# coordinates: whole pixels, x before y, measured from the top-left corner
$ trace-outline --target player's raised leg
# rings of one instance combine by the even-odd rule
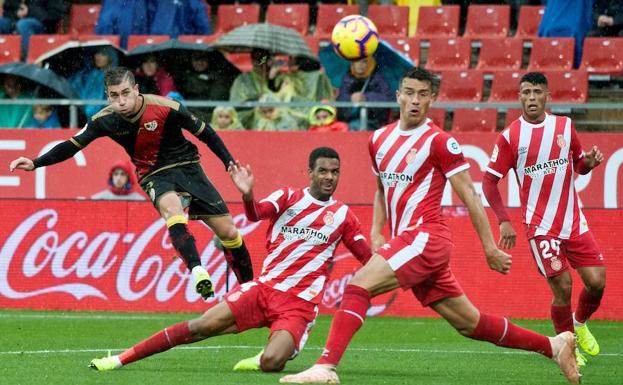
[[[592,267],[582,267],[577,269],[583,281],[584,287],[580,295],[576,311],[573,316],[573,322],[579,347],[588,354],[594,356],[598,354],[600,350],[598,342],[590,331],[586,323],[593,313],[599,308],[605,285],[605,267],[601,266],[596,266]]]
[[[574,352],[575,348],[575,340],[571,332],[565,332],[551,338],[520,327],[505,318],[479,312],[466,296],[445,298],[432,304],[431,308],[443,317],[461,334],[470,338],[489,342],[499,346],[536,352],[554,360],[570,383],[579,383],[580,377],[576,364]]]
[[[220,241],[223,246],[226,260],[234,272],[240,284],[253,280],[253,268],[249,252],[239,231],[235,226],[231,215],[224,215],[205,218],[203,220],[213,231]]]
[[[142,341],[118,355],[110,356],[92,360],[89,366],[99,371],[107,371],[121,368],[123,366],[150,356],[159,353],[166,351],[176,346],[196,342],[210,337],[236,332],[236,325],[234,316],[226,303],[222,302],[207,311],[199,318],[189,321],[184,321],[166,328],[161,331]]]

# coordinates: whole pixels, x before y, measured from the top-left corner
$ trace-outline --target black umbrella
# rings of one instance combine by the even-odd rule
[[[105,38],[81,41],[79,40],[73,40],[66,43],[47,52],[35,59],[35,64],[43,64],[62,76],[68,77],[85,67],[86,63],[91,63],[95,53],[104,49],[110,50],[112,54],[117,56],[117,59],[113,59],[112,65],[116,66],[119,58],[123,57],[125,51],[119,47],[117,43]]]
[[[77,96],[69,83],[65,78],[58,75],[50,69],[41,67],[33,64],[28,64],[20,62],[16,62],[0,66],[0,74],[9,75],[13,75],[33,82],[37,86],[34,97],[41,97],[39,90],[41,87],[49,89],[59,96],[66,98],[77,98]]]
[[[223,73],[236,75],[240,73],[237,67],[227,60],[221,52],[206,44],[182,41],[175,39],[171,39],[161,43],[140,45],[136,47],[125,56],[128,61],[128,65],[133,66],[139,66],[143,58],[150,55],[154,55],[158,56],[164,65],[172,72],[179,72],[182,63],[189,61],[193,53],[204,53],[211,67]]]

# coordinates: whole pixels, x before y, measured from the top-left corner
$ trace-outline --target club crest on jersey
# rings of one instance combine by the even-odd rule
[[[334,221],[334,213],[330,211],[329,211],[324,215],[323,220],[326,225],[333,225]]]
[[[557,143],[560,148],[564,148],[566,145],[566,141],[563,136],[563,135],[558,134],[560,135],[557,135]]]
[[[155,131],[158,126],[158,122],[155,120],[152,121],[144,123],[144,128],[148,131]]]
[[[236,291],[228,296],[227,300],[231,302],[235,302],[241,297],[241,293],[240,291]]]
[[[555,271],[559,271],[562,267],[562,263],[558,258],[554,257],[551,260],[550,264],[552,269]]]
[[[414,149],[410,149],[405,159],[407,164],[410,164],[414,162],[417,154],[417,149],[413,148]]]

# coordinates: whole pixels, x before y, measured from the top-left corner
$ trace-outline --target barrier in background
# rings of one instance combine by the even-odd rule
[[[375,183],[371,172],[367,143],[370,132],[330,133],[324,134],[300,132],[224,132],[220,134],[231,151],[242,163],[251,163],[257,178],[257,194],[265,194],[279,187],[289,185],[305,185],[307,181],[307,156],[312,149],[318,146],[332,146],[340,153],[342,160],[341,185],[336,193],[338,198],[349,203],[370,204],[374,193]],[[59,198],[66,199],[87,198],[105,188],[110,166],[117,160],[128,158],[122,148],[107,138],[97,140],[71,159],[61,164],[37,170],[32,173],[17,172],[10,174],[7,169],[10,161],[20,155],[35,157],[48,150],[55,144],[75,134],[77,130],[0,130],[0,198]],[[605,163],[588,175],[579,177],[576,183],[583,206],[595,208],[610,208],[623,207],[623,134],[588,133],[579,135],[586,150],[594,144],[601,148],[606,158]],[[497,135],[493,133],[460,133],[456,136],[472,166],[471,174],[478,189]],[[239,196],[219,160],[202,143],[198,143],[206,172],[227,201],[240,201]],[[520,206],[515,178],[507,178],[501,185],[502,195],[509,206]],[[448,194],[442,202],[446,205],[458,204],[457,198]]]
[[[211,231],[199,222],[191,221],[191,229],[196,237],[201,257],[215,281],[216,297],[204,303],[195,293],[185,268],[177,257],[168,239],[166,227],[149,202],[125,202],[34,200],[1,200],[4,216],[0,226],[0,308],[19,308],[120,311],[179,311],[200,312],[215,304],[225,293],[225,262],[222,254],[213,247]],[[454,252],[451,267],[472,301],[484,311],[512,317],[533,318],[549,318],[550,291],[545,281],[538,274],[522,232],[518,231],[518,245],[513,252],[512,274],[504,276],[489,270],[464,208],[445,208],[453,234]],[[619,256],[623,247],[623,237],[613,235],[612,230],[623,228],[623,210],[594,210],[584,211],[604,255],[608,270],[606,294],[596,318],[623,320],[623,259]],[[339,303],[345,286],[360,264],[341,246],[323,300],[322,312],[330,314]],[[398,290],[374,299],[370,313],[375,315],[428,316],[434,314],[418,304],[411,293]],[[264,256],[266,223],[249,223],[241,212],[241,205],[233,203],[230,207],[250,249],[257,274]],[[370,227],[372,213],[371,206],[352,206],[367,231]],[[511,209],[513,221],[519,221],[520,209]],[[574,287],[576,299],[580,285]],[[236,284],[232,274],[229,282]]]

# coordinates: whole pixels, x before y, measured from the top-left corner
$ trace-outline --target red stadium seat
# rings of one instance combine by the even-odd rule
[[[370,5],[368,9],[368,16],[375,24],[380,34],[383,38],[393,36],[404,37],[408,37],[409,7],[405,6],[389,5]]]
[[[309,46],[314,54],[314,55],[318,56],[320,47],[320,38],[315,36],[304,36],[304,38],[306,42]]]
[[[252,61],[250,53],[226,53],[224,56],[242,72],[247,72],[252,70]]]
[[[220,5],[218,8],[218,12],[216,24],[215,34],[221,34],[226,33],[240,26],[248,24],[259,23],[260,19],[260,6],[257,4],[239,4],[235,5]]]
[[[574,38],[536,38],[533,42],[528,69],[530,71],[557,70],[571,70],[574,60]]]
[[[540,24],[545,8],[544,6],[521,6],[519,11],[519,15],[517,29],[515,37],[522,38],[533,38],[537,37]]]
[[[439,128],[444,129],[445,125],[446,117],[446,113],[445,109],[439,108],[431,108],[428,112],[428,117],[432,120],[434,124],[438,126]]]
[[[454,114],[452,126],[452,131],[457,132],[495,132],[497,127],[497,109],[493,108],[487,108],[483,109],[477,108],[459,108],[454,111]]]
[[[97,41],[106,41],[110,42],[113,46],[120,47],[120,36],[118,35],[105,35],[85,34],[77,35],[78,41],[82,42]]]
[[[587,101],[588,87],[588,73],[584,70],[575,70],[571,71],[543,71],[547,78],[551,95],[551,103],[584,103]]]
[[[139,45],[143,45],[156,44],[164,42],[171,38],[167,35],[130,35],[128,39],[127,50],[131,51]]]
[[[68,32],[75,34],[94,34],[101,7],[101,4],[72,4],[70,11]]]
[[[464,36],[472,38],[501,37],[507,37],[509,33],[510,19],[510,5],[470,5],[468,9],[468,14],[466,23]]]
[[[68,42],[72,39],[70,35],[47,35],[43,34],[41,35],[34,35],[30,36],[28,53],[27,62],[32,63],[43,54]]]
[[[519,98],[519,82],[521,78],[525,73],[525,71],[496,71],[493,76],[490,94],[488,101],[491,102],[517,102]]]
[[[394,48],[402,53],[413,61],[414,66],[418,66],[420,62],[420,39],[416,38],[389,37],[388,37],[383,39]]]
[[[20,61],[21,49],[21,35],[0,35],[0,64],[5,64]]]
[[[584,39],[583,54],[581,68],[585,69],[591,74],[619,74],[623,73],[623,38],[589,38]]]
[[[318,9],[317,22],[314,36],[324,39],[330,39],[334,25],[343,17],[349,15],[355,15],[360,13],[359,5],[333,4],[319,4]]]
[[[460,9],[460,5],[447,5],[445,6],[423,6],[419,8],[419,12],[416,36],[421,39],[427,39],[437,37],[454,37],[458,36],[459,31]]]
[[[272,3],[268,7],[266,15],[266,21],[269,23],[286,27],[293,29],[304,35],[307,34],[309,26],[309,4],[276,4]]]
[[[479,102],[482,100],[483,90],[483,73],[479,70],[471,70],[467,71],[443,71],[441,79],[441,83],[438,100],[441,101],[464,102]]]
[[[430,39],[430,47],[428,53],[428,59],[426,64],[426,68],[433,71],[468,69],[471,61],[471,42],[467,38],[440,38]]]
[[[214,35],[180,35],[177,39],[181,41],[200,44],[210,44],[217,40],[220,36],[221,35],[212,34]]]
[[[481,46],[480,50],[479,61],[476,68],[484,70],[488,72],[503,69],[512,69],[517,70],[521,68],[523,53],[523,43],[522,39],[508,38],[503,39],[499,38],[488,38],[481,40]]]

